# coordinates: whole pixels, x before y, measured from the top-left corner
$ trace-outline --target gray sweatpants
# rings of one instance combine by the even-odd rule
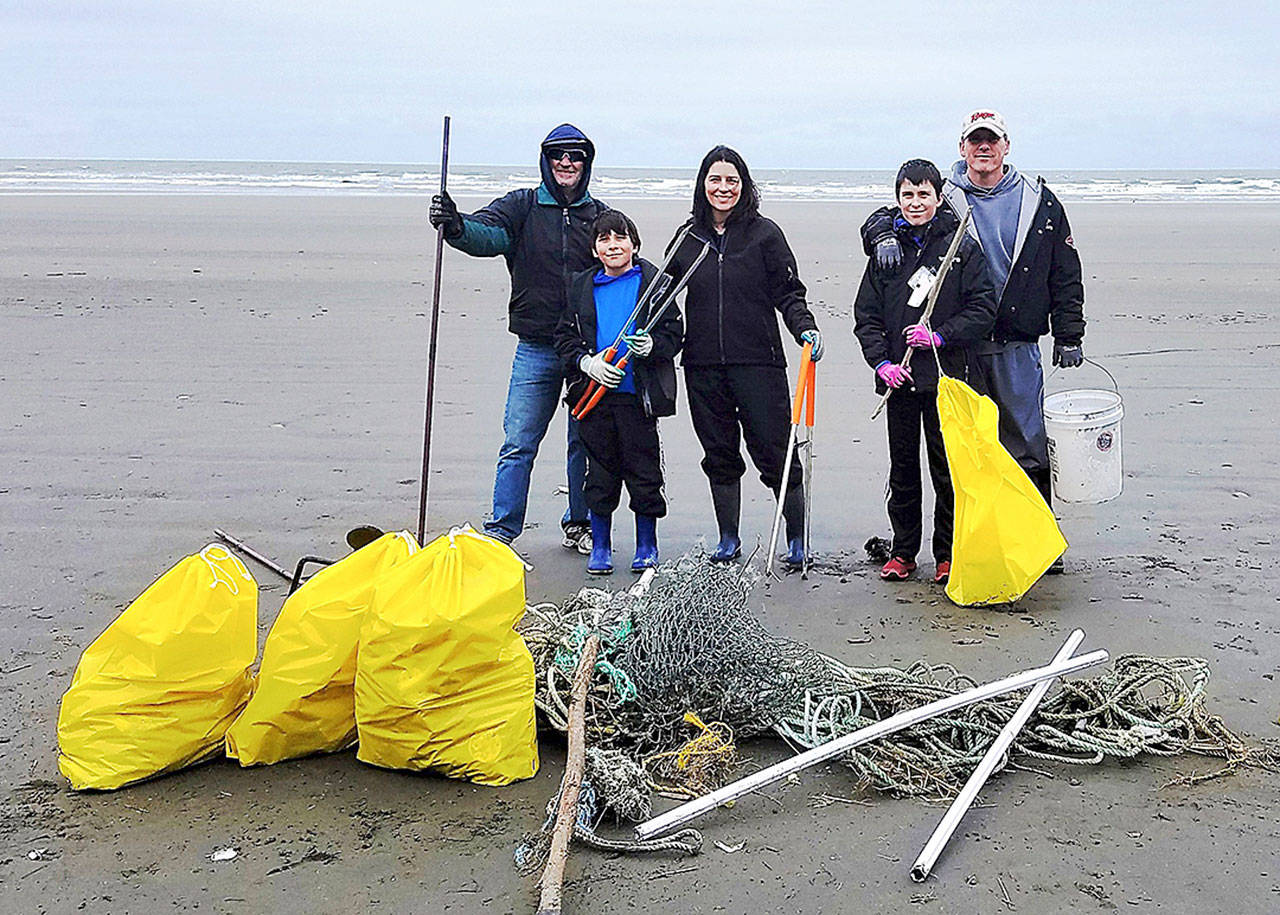
[[[1043,411],[1044,381],[1039,344],[1034,342],[1012,342],[1000,343],[985,341],[975,345],[973,388],[980,393],[989,396],[999,407],[999,436],[1001,443],[1017,462],[1035,480],[1037,470],[1042,474],[1050,468]]]

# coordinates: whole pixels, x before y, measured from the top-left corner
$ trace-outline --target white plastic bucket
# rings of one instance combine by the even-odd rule
[[[1122,447],[1121,424],[1123,409],[1122,397],[1115,391],[1088,389],[1061,391],[1045,396],[1044,409],[1054,494],[1065,503],[1101,503],[1116,498],[1122,491]]]

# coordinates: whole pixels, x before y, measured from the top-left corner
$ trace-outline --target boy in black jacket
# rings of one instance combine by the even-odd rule
[[[649,261],[634,258],[641,241],[633,221],[616,210],[599,215],[592,225],[595,255],[603,266],[576,274],[571,281],[568,303],[556,329],[555,345],[569,378],[567,404],[574,407],[593,379],[607,391],[578,427],[589,457],[585,489],[593,546],[586,570],[591,574],[603,575],[612,573],[611,517],[619,502],[624,481],[636,520],[636,549],[631,571],[639,572],[658,563],[656,523],[666,512],[657,418],[675,413],[676,379],[673,359],[682,345],[683,327],[679,311],[673,302],[648,334],[643,331],[649,323],[653,302],[647,302],[633,321],[628,322],[643,290],[648,289],[658,271]],[[605,359],[605,352],[622,331],[622,342],[611,362]],[[625,369],[617,366],[627,356]]]
[[[940,291],[929,325],[921,323],[926,298],[960,221],[947,209],[939,209],[942,180],[937,168],[926,160],[912,159],[899,169],[894,187],[899,207],[892,224],[904,254],[899,265],[881,267],[874,258],[869,260],[854,305],[855,331],[868,364],[876,370],[878,394],[892,389],[887,406],[890,464],[888,511],[894,535],[890,558],[881,569],[882,579],[903,581],[914,573],[922,536],[922,497],[919,432],[924,429],[928,461],[935,494],[933,549],[936,565],[934,581],[946,582],[950,568],[954,499],[937,412],[935,354],[947,374],[966,379],[969,360],[968,345],[989,335],[996,316],[995,290],[980,246],[970,238],[963,239]],[[909,347],[923,350],[907,370],[899,366]]]

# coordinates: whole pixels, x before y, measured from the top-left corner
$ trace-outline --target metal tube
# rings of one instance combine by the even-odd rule
[[[425,390],[425,406],[423,450],[417,534],[418,544],[425,544],[425,536],[428,501],[431,437],[433,416],[434,388],[440,304],[442,265],[445,239],[443,223],[437,230],[433,287],[432,309]],[[450,117],[446,115],[443,120],[440,186],[440,195],[446,194],[450,135]]]
[[[1052,684],[1052,680],[1046,679],[1036,684],[992,744],[944,815],[909,872],[915,882],[924,882],[959,823],[970,807],[987,780]],[[1058,663],[1072,656],[1085,637],[1083,630],[1075,629],[1054,657],[1053,663]]]
[[[634,831],[637,838],[646,839],[678,827],[721,805],[780,780],[792,773],[839,755],[853,748],[962,707],[1105,662],[1110,655],[1102,649],[1061,662],[1026,671],[907,710],[797,755],[746,777],[638,825]]]
[[[294,576],[281,566],[250,547],[242,541],[219,529],[214,529],[215,536],[257,562],[276,573],[286,581],[292,582]]]

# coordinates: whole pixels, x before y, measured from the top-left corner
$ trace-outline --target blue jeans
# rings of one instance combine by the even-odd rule
[[[518,343],[512,365],[507,399],[504,412],[504,442],[499,453],[495,476],[492,515],[484,524],[485,532],[510,542],[520,535],[524,526],[532,468],[541,442],[560,402],[565,378],[562,365],[551,344],[521,339]],[[587,508],[583,491],[587,458],[578,434],[578,423],[568,416],[567,451],[568,508],[560,521],[562,526],[572,523],[587,523]]]

